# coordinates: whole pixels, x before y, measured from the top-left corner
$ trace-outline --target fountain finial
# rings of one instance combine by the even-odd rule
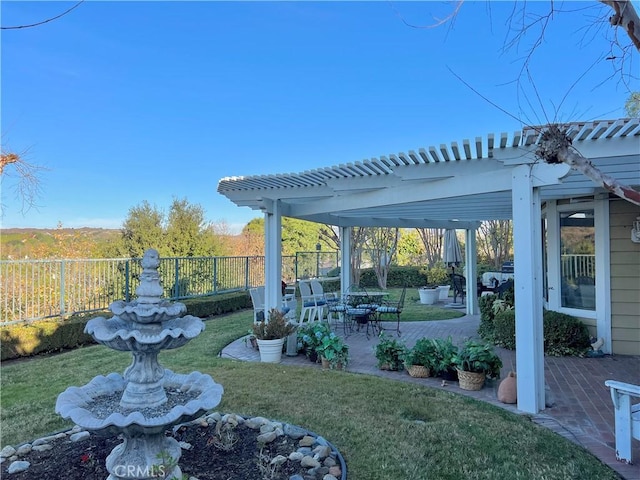
[[[136,292],[138,304],[149,304],[156,305],[160,303],[163,292],[158,272],[158,268],[160,264],[160,259],[158,251],[154,249],[147,249],[144,254],[141,263],[143,271],[140,276],[140,285],[136,288]]]

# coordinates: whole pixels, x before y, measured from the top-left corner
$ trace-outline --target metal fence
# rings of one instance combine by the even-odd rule
[[[0,261],[0,325],[107,309],[111,302],[122,299],[129,301],[134,298],[142,269],[139,259],[80,259]],[[162,258],[159,270],[165,298],[175,300],[242,290],[264,284],[265,265],[263,256],[236,257],[182,257]],[[294,256],[283,257],[283,279],[289,284],[304,276],[319,276],[337,266],[338,252],[300,252]]]

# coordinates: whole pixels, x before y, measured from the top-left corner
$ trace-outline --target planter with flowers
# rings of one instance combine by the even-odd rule
[[[323,337],[321,343],[317,348],[318,353],[321,357],[323,368],[336,369],[346,369],[349,362],[349,346],[338,336],[332,332],[331,333]]]
[[[261,359],[261,362],[272,363],[279,363],[281,360],[284,342],[287,336],[295,331],[295,325],[288,323],[283,313],[279,309],[270,309],[268,321],[264,320],[253,325],[252,331],[256,338]]]
[[[315,362],[319,361],[318,352],[318,347],[321,345],[323,337],[331,333],[331,329],[329,323],[325,322],[310,322],[299,327],[297,331],[298,341],[300,346],[300,350],[308,357],[310,361]]]

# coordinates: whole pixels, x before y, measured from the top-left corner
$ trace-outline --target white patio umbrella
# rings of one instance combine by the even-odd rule
[[[445,229],[444,239],[443,260],[447,266],[452,267],[452,273],[455,273],[455,267],[461,263],[463,259],[461,248],[454,229]]]

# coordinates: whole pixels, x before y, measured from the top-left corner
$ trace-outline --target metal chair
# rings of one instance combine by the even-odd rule
[[[406,293],[406,286],[404,286],[399,299],[397,302],[389,301],[382,301],[382,303],[376,310],[378,326],[378,329],[381,330],[380,322],[383,315],[396,315],[397,319],[397,327],[396,329],[398,337],[401,334],[399,327],[400,317],[403,309]]]
[[[463,303],[466,295],[466,278],[459,274],[454,274],[450,275],[452,290],[453,288],[453,303],[456,303],[457,296],[460,295],[461,299]]]

